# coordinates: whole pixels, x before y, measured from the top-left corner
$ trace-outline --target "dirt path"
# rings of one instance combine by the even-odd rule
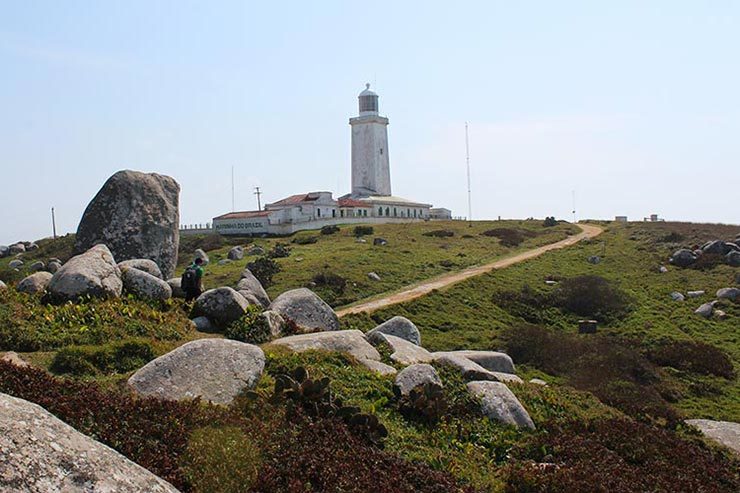
[[[537,257],[545,252],[570,246],[585,238],[594,237],[602,233],[603,229],[595,225],[583,224],[578,224],[582,232],[555,243],[546,245],[486,264],[472,267],[405,288],[401,291],[376,299],[355,305],[338,311],[336,315],[340,317],[350,314],[375,311],[382,308],[414,299],[427,294],[433,290],[442,288],[494,270],[503,268]]]

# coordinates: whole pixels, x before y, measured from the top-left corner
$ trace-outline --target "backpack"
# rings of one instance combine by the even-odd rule
[[[188,266],[184,272],[181,278],[181,288],[185,291],[194,290],[197,286],[197,272],[195,266]]]

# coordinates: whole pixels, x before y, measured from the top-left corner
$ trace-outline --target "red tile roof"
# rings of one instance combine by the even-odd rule
[[[362,201],[349,198],[344,199],[339,199],[338,203],[340,207],[353,207],[372,208],[372,205]]]
[[[272,206],[279,205],[290,205],[297,204],[303,202],[310,201],[314,201],[319,198],[318,194],[309,194],[303,194],[293,195],[270,204],[268,204]]]
[[[214,220],[219,219],[241,219],[257,217],[265,217],[269,215],[271,211],[242,211],[240,212],[233,212],[229,213],[213,218]]]

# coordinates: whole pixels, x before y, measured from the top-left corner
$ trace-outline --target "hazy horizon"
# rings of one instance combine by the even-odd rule
[[[51,236],[50,208],[55,206],[58,233],[74,232],[86,206],[109,176],[122,168],[172,175],[181,184],[181,224],[202,223],[231,210],[231,170],[234,166],[237,211],[257,208],[252,187],[261,186],[263,204],[297,193],[328,189],[341,196],[350,188],[350,117],[357,114],[357,95],[368,81],[380,97],[380,113],[390,118],[389,147],[393,194],[452,209],[454,216],[467,216],[464,125],[469,121],[474,219],[545,217],[571,220],[571,194],[575,189],[577,217],[607,219],[623,214],[636,221],[655,212],[667,220],[739,224],[740,208],[733,205],[740,179],[740,67],[731,61],[740,42],[740,5],[733,2],[623,2],[599,5],[588,2],[476,2],[451,6],[448,2],[273,4],[170,2],[93,3],[37,1],[4,5],[0,22],[0,104],[0,153],[5,185],[0,244]]]

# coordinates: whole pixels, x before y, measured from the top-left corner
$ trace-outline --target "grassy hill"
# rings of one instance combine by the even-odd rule
[[[735,236],[737,226],[666,224],[605,224],[606,231],[596,239],[469,280],[415,300],[368,315],[343,317],[342,327],[367,329],[394,315],[406,315],[419,326],[426,349],[505,349],[514,357],[520,377],[543,377],[551,386],[509,385],[536,422],[536,431],[518,430],[489,422],[479,414],[458,373],[436,365],[445,385],[442,414],[430,422],[404,410],[392,390],[393,379],[372,373],[345,354],[317,352],[294,354],[266,344],[267,368],[255,395],[225,407],[194,403],[170,403],[132,397],[124,383],[131,373],[150,359],[194,338],[224,336],[197,332],[188,322],[187,309],[178,299],[156,304],[130,298],[54,306],[10,289],[0,293],[0,351],[15,350],[42,369],[19,369],[0,362],[0,391],[37,402],[78,429],[106,443],[186,491],[409,491],[553,491],[586,492],[688,491],[731,492],[740,489],[740,462],[680,423],[678,417],[704,417],[740,421],[740,333],[740,304],[722,303],[728,318],[704,320],[692,311],[721,287],[731,286],[737,270],[724,265],[658,271],[676,246]],[[254,240],[267,251],[280,241],[293,247],[289,257],[276,259],[283,269],[269,290],[271,295],[312,282],[316,273],[328,271],[347,279],[347,289],[330,299],[337,305],[565,237],[570,225],[547,228],[532,220],[466,224],[457,222],[377,226],[367,243],[357,243],[349,226],[330,236],[308,231],[296,237],[316,236],[316,243],[289,243],[291,238]],[[333,394],[345,403],[376,417],[389,431],[382,448],[335,417],[293,418],[270,398],[277,375],[303,366],[312,378],[329,377]],[[235,240],[183,237],[183,253],[199,246],[209,248],[208,286],[234,284],[247,259],[218,267]],[[63,257],[71,244],[69,237],[44,245],[35,258]],[[601,321],[598,334],[577,335],[577,320],[592,315]],[[670,291],[707,290],[704,298],[673,302]],[[449,237],[424,236],[435,229],[453,231]],[[372,237],[388,239],[387,247],[373,247]],[[366,276],[374,270],[383,280],[373,284]],[[331,297],[331,287],[316,286],[322,296]],[[509,248],[500,244],[513,238],[523,242]],[[586,260],[596,254],[602,259],[597,265]],[[497,228],[499,237],[480,234]],[[595,306],[569,303],[593,300]]]

